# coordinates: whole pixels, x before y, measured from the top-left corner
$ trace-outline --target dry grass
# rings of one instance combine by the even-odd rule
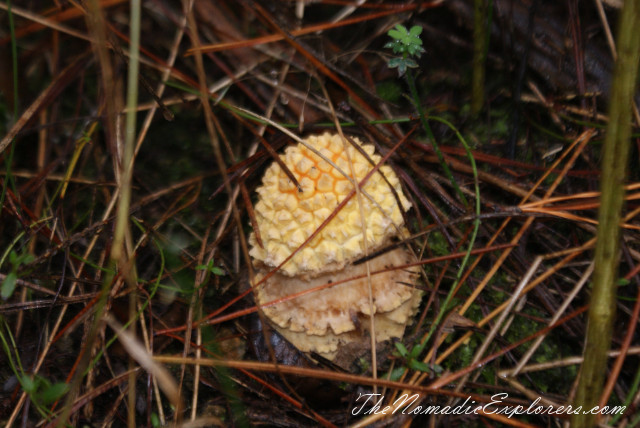
[[[3,158],[0,233],[0,280],[5,298],[0,303],[0,422],[8,426],[156,426],[176,424],[182,426],[338,426],[561,425],[568,421],[566,414],[508,416],[479,411],[470,415],[353,414],[360,394],[377,390],[389,405],[403,394],[419,393],[421,406],[491,403],[494,393],[508,393],[507,406],[571,404],[581,361],[598,203],[598,160],[606,117],[604,77],[592,74],[585,60],[609,47],[608,22],[616,10],[585,7],[572,19],[562,5],[543,11],[579,27],[590,39],[566,32],[583,56],[556,39],[572,67],[563,67],[553,79],[544,79],[547,52],[533,47],[526,72],[519,76],[522,40],[501,46],[509,33],[498,33],[488,50],[486,104],[479,117],[469,116],[472,33],[464,27],[466,2],[232,1],[142,2],[140,33],[140,73],[132,80],[139,93],[137,104],[127,106],[127,72],[131,64],[129,3],[118,0],[95,0],[87,3],[59,2],[47,9],[36,3],[13,5],[14,34],[10,31],[6,4],[0,5],[0,154]],[[250,292],[253,274],[245,240],[251,228],[253,192],[264,169],[292,137],[336,128],[336,121],[345,134],[354,133],[375,145],[398,175],[413,206],[407,217],[411,237],[402,243],[419,255],[425,293],[418,317],[394,352],[393,344],[372,356],[357,357],[351,372],[298,352],[276,337],[271,339]],[[609,375],[600,403],[629,406],[621,417],[603,416],[602,424],[638,423],[638,312],[639,261],[638,149],[632,155],[624,221],[618,310]],[[473,145],[481,207],[479,230],[467,264],[463,264],[478,216],[461,201],[442,169],[411,104],[405,82],[388,66],[387,31],[397,23],[422,26],[425,52],[416,71],[421,100],[447,162],[470,206],[476,201],[473,170],[455,131]],[[17,86],[12,85],[12,41],[17,44]],[[505,18],[501,0],[493,13],[496,24]],[[18,94],[17,116],[12,115],[14,91]]]

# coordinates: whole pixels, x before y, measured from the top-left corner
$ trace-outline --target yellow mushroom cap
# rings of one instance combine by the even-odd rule
[[[302,144],[288,147],[280,157],[299,183],[301,192],[276,162],[269,166],[257,191],[259,199],[255,206],[255,217],[264,247],[260,247],[253,232],[249,238],[251,257],[271,268],[278,266],[307,240],[332,213],[354,188],[353,179],[359,182],[371,171],[381,158],[370,144],[363,144],[357,137],[349,137],[367,155],[371,162],[348,142],[343,140],[338,134],[326,134],[309,136],[304,143],[323,155],[324,159]],[[289,276],[306,275],[314,276],[326,271],[340,269],[347,263],[364,254],[364,241],[358,200],[354,195],[317,236],[302,248],[281,268],[281,272]],[[403,194],[398,178],[390,167],[383,165],[368,180],[361,190],[368,249],[382,246],[390,237],[397,235],[403,224],[402,210],[407,210],[412,206]],[[400,207],[389,185],[393,187],[400,201]]]

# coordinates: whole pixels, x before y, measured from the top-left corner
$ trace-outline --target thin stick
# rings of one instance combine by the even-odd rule
[[[529,282],[542,261],[542,256],[537,256],[525,274],[520,281],[507,303],[499,318],[496,321],[485,339],[475,353],[471,365],[476,364],[483,356],[486,351],[493,342],[493,340],[498,333],[505,320],[520,297],[524,288]],[[468,378],[469,375],[465,375],[458,384],[455,389],[456,391],[460,391]]]
[[[624,199],[623,185],[628,162],[628,155],[630,146],[631,120],[640,56],[640,37],[636,29],[640,23],[640,1],[626,1],[621,12],[618,36],[618,59],[614,71],[610,102],[609,121],[603,151],[600,208],[598,214],[598,225],[596,249],[595,248],[593,286],[585,346],[585,360],[581,368],[579,383],[575,398],[575,406],[582,405],[585,409],[599,405],[607,364],[606,354],[610,346],[616,309],[616,295],[620,254],[619,249],[621,230],[619,226]],[[598,422],[598,416],[591,414],[577,414],[572,416],[572,425],[578,428],[592,426]]]
[[[590,264],[574,287],[570,292],[561,305],[556,311],[550,321],[550,323],[555,323],[569,306],[575,297],[582,289],[584,285],[591,276],[593,269],[593,264]],[[546,336],[544,335],[536,339],[536,340],[530,347],[512,371],[510,376],[514,376],[518,375],[542,343]]]

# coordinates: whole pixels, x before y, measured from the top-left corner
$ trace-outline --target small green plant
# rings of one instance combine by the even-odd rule
[[[225,270],[215,265],[213,260],[214,259],[210,260],[208,264],[204,265],[205,264],[198,265],[196,266],[196,270],[205,270],[207,273],[207,280],[208,278],[210,273],[217,276],[221,276],[225,275]]]
[[[405,363],[405,366],[395,369],[392,375],[392,379],[397,380],[395,377],[399,378],[406,369],[407,368],[418,371],[425,372],[433,372],[439,375],[443,370],[442,366],[436,365],[432,366],[419,360],[419,356],[423,350],[423,346],[419,344],[415,346],[409,351],[404,344],[400,342],[395,342],[396,351],[394,353],[395,356],[403,359]]]
[[[393,29],[389,30],[387,34],[393,40],[384,45],[387,48],[391,48],[395,54],[399,54],[402,56],[391,58],[388,63],[389,68],[398,68],[399,76],[405,76],[411,94],[411,98],[418,113],[421,122],[442,167],[447,177],[452,184],[459,199],[467,206],[468,202],[458,185],[440,150],[427,119],[425,112],[420,102],[420,98],[417,89],[414,76],[410,69],[419,67],[414,58],[419,58],[425,52],[420,37],[423,28],[418,26],[414,26],[409,29],[398,23]]]
[[[156,412],[152,412],[151,415],[151,423],[152,427],[156,428],[162,426],[162,424],[158,415]]]
[[[68,392],[68,384],[61,382],[53,383],[41,375],[28,373],[24,370],[15,342],[8,325],[3,317],[0,316],[0,348],[4,353],[5,363],[11,370],[25,393],[27,393],[36,410],[44,417],[50,417],[50,412],[46,407],[63,396]]]
[[[48,405],[61,398],[68,390],[68,384],[62,382],[52,383],[44,377],[37,375],[30,376],[24,373],[21,377],[20,383],[23,389],[31,398],[33,402],[38,403],[39,407],[43,407]]]
[[[385,48],[391,48],[395,54],[399,54],[402,56],[391,59],[388,64],[390,68],[398,68],[400,76],[404,75],[410,90],[411,99],[424,129],[442,168],[453,187],[460,201],[468,208],[472,208],[459,187],[438,145],[434,135],[429,125],[427,116],[421,103],[412,69],[419,67],[413,58],[418,58],[425,52],[420,37],[423,28],[414,26],[410,29],[398,24],[386,34],[393,40],[385,44]],[[419,356],[443,319],[452,302],[455,291],[470,257],[480,224],[480,196],[478,176],[475,160],[467,143],[458,130],[449,122],[443,118],[431,117],[430,119],[442,123],[454,131],[460,142],[464,147],[474,175],[475,193],[475,211],[476,217],[466,253],[458,270],[455,280],[450,289],[428,333],[422,341],[409,350],[405,346],[397,347],[398,354],[403,357],[409,367],[422,371],[426,368],[419,360]]]
[[[393,40],[386,44],[384,48],[391,48],[395,54],[399,54],[402,56],[393,58],[388,63],[389,68],[397,68],[400,77],[404,75],[408,68],[416,68],[419,66],[412,57],[420,58],[421,54],[425,52],[422,46],[422,41],[419,37],[422,31],[422,27],[418,26],[414,26],[409,30],[401,24],[397,24],[394,29],[389,30],[388,34]]]
[[[0,295],[4,301],[10,298],[14,291],[18,280],[18,274],[22,265],[26,265],[32,262],[34,258],[31,254],[25,253],[19,254],[12,250],[9,254],[9,262],[11,266],[10,272],[5,277],[0,288]]]

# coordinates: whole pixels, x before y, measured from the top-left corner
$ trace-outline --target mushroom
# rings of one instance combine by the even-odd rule
[[[392,238],[406,234],[402,212],[412,206],[403,194],[398,178],[389,166],[383,165],[371,175],[361,189],[361,198],[352,196],[338,211],[334,212],[354,189],[355,182],[361,182],[381,159],[371,144],[363,144],[357,137],[350,137],[351,145],[339,135],[324,134],[307,137],[302,143],[288,147],[280,157],[297,181],[300,187],[295,184],[276,162],[269,166],[257,191],[258,200],[255,206],[256,225],[262,239],[261,245],[253,232],[249,236],[250,252],[257,270],[255,296],[266,317],[277,331],[303,352],[315,352],[332,361],[343,345],[369,342],[363,330],[369,331],[369,316],[374,315],[376,343],[404,335],[405,327],[415,313],[422,295],[414,286],[418,273],[417,267],[407,267],[416,259],[408,250],[397,248],[368,260],[369,274],[365,263],[354,263],[357,259],[374,252],[389,243]],[[312,237],[315,232],[332,215],[331,220]],[[360,200],[366,224],[362,226]],[[271,270],[278,267],[279,271],[268,275]],[[368,298],[370,282],[372,300]]]

